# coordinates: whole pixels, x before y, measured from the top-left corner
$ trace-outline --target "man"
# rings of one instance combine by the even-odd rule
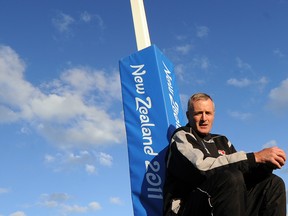
[[[167,166],[166,179],[164,187],[164,216],[180,215],[185,216],[203,216],[207,215],[220,216],[286,216],[286,194],[284,182],[281,178],[271,173],[275,169],[280,169],[285,163],[286,159],[286,155],[284,151],[277,147],[266,148],[258,152],[251,153],[237,152],[228,139],[224,136],[210,133],[213,124],[215,112],[215,106],[211,97],[204,93],[196,93],[188,100],[188,107],[187,116],[189,123],[184,127],[178,128],[172,137],[170,145],[167,154]]]

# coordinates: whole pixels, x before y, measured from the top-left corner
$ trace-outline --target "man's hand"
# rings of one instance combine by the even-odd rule
[[[279,168],[279,169],[284,165],[286,160],[286,156],[285,152],[281,149],[277,147],[273,147],[269,148],[266,148],[258,152],[256,152],[254,153],[256,162],[258,163],[262,163],[271,165],[275,168]]]

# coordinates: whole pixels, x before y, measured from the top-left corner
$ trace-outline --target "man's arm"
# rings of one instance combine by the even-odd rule
[[[173,169],[171,169],[171,172],[178,176],[183,175],[182,173],[190,173],[192,169],[199,174],[203,176],[209,176],[218,171],[229,166],[232,166],[244,172],[248,171],[252,168],[256,167],[257,165],[254,154],[252,153],[239,152],[235,152],[230,154],[220,156],[215,158],[215,157],[204,156],[205,151],[193,146],[197,146],[197,141],[195,137],[191,133],[184,130],[178,130],[172,138],[172,142],[170,146],[170,157],[168,157],[167,164],[170,168],[173,166]],[[186,168],[186,172],[182,171]]]

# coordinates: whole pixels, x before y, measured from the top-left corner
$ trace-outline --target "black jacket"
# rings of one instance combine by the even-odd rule
[[[246,153],[242,151],[237,152],[229,140],[225,136],[214,134],[210,134],[204,137],[202,137],[195,132],[188,124],[184,127],[178,128],[173,135],[167,152],[166,161],[166,175],[164,187],[164,215],[174,215],[167,212],[171,212],[172,201],[177,200],[181,203],[185,203],[185,200],[189,194],[207,178],[217,172],[229,167],[233,167],[240,170],[245,174],[257,166],[254,155],[253,153]]]

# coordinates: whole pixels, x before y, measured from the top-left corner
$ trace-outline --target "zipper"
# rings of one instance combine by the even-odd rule
[[[211,154],[203,141],[200,137],[195,137],[197,141],[198,140],[199,142],[198,138],[199,138],[203,148],[204,148],[209,155],[211,155]],[[192,129],[191,127],[190,129],[190,133],[193,134]]]
[[[202,144],[202,145],[208,154],[210,154],[209,150],[208,149],[203,141],[204,140],[200,140]]]

